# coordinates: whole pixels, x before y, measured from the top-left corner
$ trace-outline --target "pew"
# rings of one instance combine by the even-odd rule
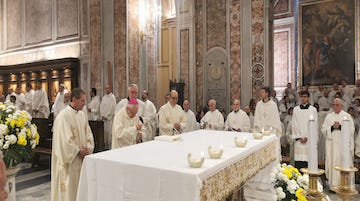
[[[32,122],[33,123],[37,125],[38,132],[40,135],[40,140],[38,146],[33,150],[34,154],[33,160],[32,162],[32,166],[39,165],[39,164],[41,157],[46,157],[50,160],[47,161],[50,168],[52,149],[51,150],[52,142],[52,133],[53,121],[52,119],[34,118],[33,117]],[[94,152],[100,152],[105,150],[104,137],[104,125],[103,121],[89,121],[89,125],[93,133],[95,145]]]

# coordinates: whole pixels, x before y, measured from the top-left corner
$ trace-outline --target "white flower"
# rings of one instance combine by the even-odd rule
[[[0,147],[2,147],[4,142],[4,140],[0,138]]]
[[[10,136],[8,135],[6,135],[5,138],[6,141],[10,140]]]
[[[281,192],[280,194],[279,192],[278,198],[280,198],[280,200],[284,199],[286,196],[287,195],[283,192]]]
[[[6,132],[7,126],[4,124],[0,124],[0,137],[1,137],[6,134]]]
[[[8,149],[9,148],[9,144],[8,141],[3,145],[3,149]]]
[[[299,185],[301,187],[306,190],[308,189],[309,181],[309,176],[306,174],[302,175],[304,176],[298,176],[297,178],[297,182]]]
[[[9,141],[11,145],[12,144],[15,144],[17,141],[17,137],[15,135],[11,134],[10,137]]]
[[[280,193],[282,192],[283,192],[283,191],[282,187],[278,187],[275,189],[278,195]]]
[[[300,187],[299,186],[295,180],[289,180],[287,184],[289,185],[287,185],[287,189],[291,194],[295,194],[296,190]]]

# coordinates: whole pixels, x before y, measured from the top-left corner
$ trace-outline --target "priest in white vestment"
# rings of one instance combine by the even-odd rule
[[[100,102],[101,104],[100,98],[97,94],[97,92],[95,88],[92,88],[90,93],[91,99],[91,100],[88,104],[87,109],[88,107],[88,112],[89,120],[96,121],[100,120]]]
[[[138,104],[137,99],[134,98],[129,100],[126,107],[121,108],[119,112],[116,113],[114,118],[112,130],[112,149],[120,148],[123,147],[128,146],[146,141],[146,130],[144,126],[140,120],[140,118],[137,114],[138,110]]]
[[[189,100],[185,99],[183,102],[183,107],[187,121],[187,125],[185,129],[184,128],[184,133],[193,131],[198,129],[197,123],[195,115],[191,110],[190,108],[190,104]]]
[[[262,100],[259,101],[256,106],[254,118],[254,128],[258,129],[260,131],[264,129],[264,130],[268,130],[272,129],[274,133],[276,133],[279,138],[281,137],[282,133],[282,129],[280,120],[279,111],[275,103],[269,97],[270,89],[267,87],[263,87],[260,91],[260,96]]]
[[[230,113],[229,113],[225,122],[225,130],[229,131],[246,132],[250,132],[250,120],[248,116],[244,111],[240,109],[240,100],[238,99],[234,99],[233,102],[233,111]]]
[[[353,161],[354,151],[354,143],[353,134],[355,129],[353,121],[350,114],[349,114],[343,110],[343,103],[341,99],[338,98],[334,99],[333,110],[335,110],[327,115],[322,126],[322,132],[326,137],[326,143],[325,170],[326,176],[329,182],[329,186],[332,191],[335,187],[340,185],[340,172],[334,169],[334,166],[342,164],[342,158],[345,154],[349,155],[351,162]],[[342,126],[341,128],[342,123],[345,118],[350,121],[350,153],[343,153],[342,151],[341,142],[343,137],[341,133]],[[351,186],[353,186],[354,179],[352,174],[351,182]]]
[[[331,103],[329,97],[329,91],[326,89],[324,89],[323,92],[323,96],[318,100],[319,108],[320,111],[329,111],[331,108]]]
[[[18,86],[16,89],[15,93],[16,95],[16,102],[15,104],[19,110],[25,110],[25,96],[21,91],[21,87]]]
[[[50,111],[48,97],[46,91],[42,88],[41,83],[39,80],[36,84],[36,89],[34,93],[33,106],[33,117],[36,118],[48,118]]]
[[[67,91],[64,95],[63,100],[62,102],[58,102],[56,107],[55,107],[53,112],[54,114],[54,119],[56,118],[59,113],[69,105],[70,101],[70,93],[68,92]],[[86,113],[85,114],[86,116]]]
[[[318,116],[316,108],[309,104],[309,91],[300,91],[300,105],[296,106],[293,111],[292,122],[291,120],[292,130],[292,139],[294,143],[294,155],[295,167],[299,169],[308,167],[308,162],[310,153],[309,152],[309,143],[310,135],[316,135],[315,139],[318,139],[318,133],[308,133],[308,123],[310,119],[314,120],[317,128],[318,122]]]
[[[116,104],[116,99],[113,93],[112,92],[111,87],[108,83],[105,87],[105,94],[102,99],[100,106],[100,117],[104,122],[104,136],[105,148],[110,149],[111,149],[111,145],[112,141],[111,142],[112,132],[112,125]]]
[[[23,96],[25,96],[25,109],[32,117],[33,115],[33,106],[34,94],[34,90],[32,88],[31,84],[27,83],[29,84],[26,84],[26,89],[27,93]]]
[[[152,140],[153,140],[156,134],[156,121],[157,123],[156,116],[156,108],[154,104],[148,99],[148,91],[144,90],[143,90],[142,94],[143,110],[143,123],[147,131],[146,139],[147,141]]]
[[[54,112],[58,106],[58,105],[62,106],[64,101],[64,94],[69,92],[66,90],[68,89],[66,89],[64,84],[60,84],[59,86],[59,90],[57,94],[56,93],[56,97],[53,105],[52,106],[51,112]],[[57,111],[59,111],[58,109]]]
[[[254,126],[254,116],[252,112],[251,113],[251,109],[249,105],[246,105],[244,108],[244,112],[248,115],[250,122],[250,130],[252,130]]]
[[[10,97],[11,95],[15,95],[16,96],[15,92],[14,92],[13,88],[8,88],[8,92],[5,99],[5,103],[6,101],[10,101]]]
[[[223,130],[224,128],[224,118],[220,111],[217,109],[216,108],[216,102],[214,99],[210,99],[208,102],[209,110],[202,118],[200,121],[200,126],[202,129],[217,130]]]
[[[170,98],[168,102],[164,105],[163,105],[159,111],[159,135],[171,135],[183,133],[183,130],[186,128],[187,124],[187,120],[185,114],[185,113],[182,109],[177,103],[178,99],[178,94],[176,90],[172,90],[170,94]]]
[[[137,99],[139,105],[137,106],[139,107],[138,112],[138,117],[139,115],[142,119],[143,117],[143,113],[144,111],[143,106],[144,108],[144,104],[140,99],[136,98],[138,97],[138,86],[135,84],[131,84],[128,88],[128,97],[125,98],[118,102],[116,106],[115,112],[121,111],[119,110],[124,107],[125,107],[130,99],[135,98]]]
[[[76,200],[78,185],[83,158],[87,155],[92,153],[94,148],[94,141],[92,132],[89,126],[88,122],[82,109],[85,104],[85,99],[86,99],[84,91],[78,88],[74,88],[71,93],[71,102],[58,116],[55,120],[53,129],[52,152],[51,177],[51,201],[72,201]]]

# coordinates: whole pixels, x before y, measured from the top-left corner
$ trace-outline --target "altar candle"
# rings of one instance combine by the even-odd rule
[[[342,163],[341,165],[343,169],[349,169],[351,165],[350,154],[350,120],[345,117],[344,118],[341,125],[341,139],[342,153]]]
[[[318,155],[317,144],[318,132],[317,123],[312,115],[310,115],[310,118],[308,122],[308,134],[309,138],[308,139],[309,147],[309,151],[308,156],[309,154],[308,168],[310,173],[317,173],[318,171]]]

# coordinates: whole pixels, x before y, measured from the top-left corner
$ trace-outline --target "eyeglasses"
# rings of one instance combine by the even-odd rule
[[[171,97],[171,99],[176,100],[178,100],[178,97]]]

